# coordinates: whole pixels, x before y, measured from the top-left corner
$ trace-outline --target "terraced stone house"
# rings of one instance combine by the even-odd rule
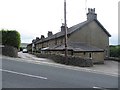
[[[95,9],[93,9],[89,8],[88,11],[87,16],[87,20],[78,24],[75,25],[69,28],[67,28],[67,37],[68,44],[67,42],[68,48],[68,55],[70,55],[79,56],[79,57],[92,59],[94,63],[100,62],[103,63],[105,58],[108,57],[109,57],[109,37],[111,37],[111,36],[108,32],[103,26],[97,19],[97,14],[95,13]],[[41,37],[42,38],[36,38],[32,43],[28,45],[28,50],[33,50],[33,49],[42,53],[45,53],[64,54],[65,50],[65,28],[64,24],[62,24],[61,29],[61,31],[55,34],[54,34],[50,31],[48,31],[48,37],[45,38],[42,34]]]

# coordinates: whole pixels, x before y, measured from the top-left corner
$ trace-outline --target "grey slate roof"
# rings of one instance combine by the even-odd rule
[[[88,21],[83,21],[85,22],[80,23],[69,28],[68,27],[67,33],[68,35],[74,32],[75,31],[88,23]],[[40,41],[36,42],[36,44],[42,42],[46,41],[57,38],[61,37],[65,35],[65,32],[59,32],[49,37],[42,39],[44,40],[38,40]]]
[[[87,20],[83,22],[73,26],[69,28],[68,29],[67,34],[68,32],[68,35],[73,33],[79,29],[80,31],[80,27],[81,28],[89,23],[93,21],[97,21],[96,22],[103,30],[110,38],[111,36],[107,31],[97,19],[92,19],[94,20]],[[46,41],[60,37],[64,36],[65,35],[64,32],[59,32],[49,37],[42,39],[44,40],[40,39],[40,40],[35,43],[38,44],[36,43],[41,43],[45,41]]]
[[[105,50],[95,47],[95,46],[88,45],[87,43],[75,42],[69,42],[68,44],[68,48],[66,49],[71,50],[77,52],[85,52],[83,51],[88,52],[97,52],[95,51],[99,52],[97,51],[102,52]],[[57,51],[61,50],[65,50],[65,45],[63,44],[61,45],[52,46],[50,47],[46,47],[48,48],[44,50],[48,50],[53,51],[55,50],[59,50]]]

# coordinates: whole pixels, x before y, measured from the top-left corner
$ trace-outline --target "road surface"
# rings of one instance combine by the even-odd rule
[[[96,64],[92,67],[87,67],[81,68],[83,67],[75,66],[65,65],[61,64],[62,66],[60,67],[66,66],[64,67],[69,67],[73,69],[77,69],[75,68],[80,69],[82,69],[94,72],[98,72],[104,74],[113,75],[118,76],[118,65],[119,63],[115,61],[106,60],[105,59],[104,64]],[[18,55],[20,58],[24,59],[24,61],[26,61],[30,60],[34,62],[35,62],[39,63],[37,62],[47,63],[47,61],[50,65],[50,63],[54,65],[59,63],[56,63],[52,60],[45,58],[39,58],[34,55],[27,53],[25,53],[19,52]]]
[[[64,68],[62,68],[51,66],[47,64],[39,64],[24,62],[19,61],[14,58],[11,59],[3,57],[2,60],[2,69],[0,69],[2,72],[2,82],[3,88],[94,88],[98,87],[111,88],[118,88],[118,78],[117,76],[113,76],[101,74],[94,73],[90,72],[80,71]]]

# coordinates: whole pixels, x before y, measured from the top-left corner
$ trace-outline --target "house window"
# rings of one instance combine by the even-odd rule
[[[57,45],[57,39],[55,39],[55,45]]]
[[[61,43],[62,45],[63,41],[61,38]]]
[[[71,55],[73,55],[73,51],[71,51]]]

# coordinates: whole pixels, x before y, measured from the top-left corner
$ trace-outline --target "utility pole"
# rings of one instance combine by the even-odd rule
[[[65,58],[67,61],[67,51],[68,53],[67,46],[67,29],[66,16],[66,0],[64,0],[64,18],[65,30]]]

